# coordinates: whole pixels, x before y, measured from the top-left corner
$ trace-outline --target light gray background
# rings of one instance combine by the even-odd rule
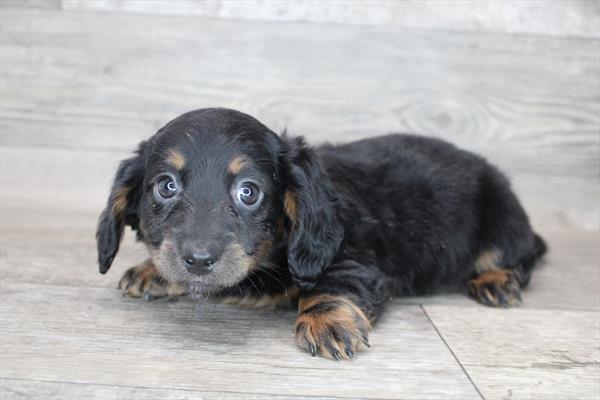
[[[311,143],[347,141],[392,132],[412,132],[441,137],[488,157],[510,176],[536,226],[553,225],[577,226],[593,229],[599,228],[599,125],[599,7],[597,1],[349,1],[239,1],[146,1],[86,0],[3,1],[2,69],[1,138],[3,146],[46,146],[127,152],[167,121],[188,110],[210,106],[233,107],[252,114],[277,131],[287,127],[292,133],[305,135]],[[29,6],[50,9],[65,9],[65,13],[29,13],[24,20],[13,9]]]

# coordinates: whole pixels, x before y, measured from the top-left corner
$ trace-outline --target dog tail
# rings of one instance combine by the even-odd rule
[[[534,241],[535,255],[536,259],[540,258],[548,251],[548,247],[546,243],[542,237],[536,233],[534,233]]]
[[[540,258],[547,252],[548,248],[546,243],[542,237],[534,232],[534,236],[533,251],[529,255],[522,260],[518,268],[520,275],[520,284],[522,288],[528,286],[531,277],[532,271]]]

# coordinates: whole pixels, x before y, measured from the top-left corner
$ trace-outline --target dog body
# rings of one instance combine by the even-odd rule
[[[326,145],[313,150],[300,138],[280,137],[251,117],[230,109],[206,109],[187,113],[168,124],[148,141],[141,144],[136,156],[120,164],[107,208],[101,216],[97,234],[100,270],[106,273],[116,253],[124,226],[130,225],[150,250],[151,260],[128,271],[119,284],[132,295],[145,295],[149,298],[171,294],[208,294],[244,304],[271,305],[290,300],[297,305],[296,336],[299,344],[314,353],[336,358],[353,357],[355,351],[368,344],[367,335],[389,296],[433,293],[444,288],[468,290],[474,298],[490,306],[509,306],[520,302],[520,289],[527,285],[535,260],[545,252],[543,240],[533,233],[527,217],[504,176],[482,158],[440,140],[409,135],[391,135],[340,145]]]

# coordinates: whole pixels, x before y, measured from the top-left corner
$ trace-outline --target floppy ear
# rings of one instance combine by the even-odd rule
[[[103,274],[107,272],[110,267],[119,248],[121,238],[125,225],[129,225],[134,229],[138,229],[139,223],[137,208],[141,191],[141,187],[144,177],[144,161],[141,154],[143,146],[142,142],[136,156],[121,162],[117,171],[106,208],[102,213],[99,219],[96,236],[98,253],[99,271]]]
[[[337,196],[317,157],[311,149],[306,145],[301,137],[288,140],[284,135],[283,139],[287,148],[284,157],[284,163],[287,167],[287,188],[284,194],[284,211],[289,219],[291,224],[288,246],[288,265],[294,281],[299,288],[306,290],[314,288],[321,275],[333,260],[338,251],[345,232],[336,212]]]

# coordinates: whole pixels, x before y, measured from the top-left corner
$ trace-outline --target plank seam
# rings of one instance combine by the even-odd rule
[[[428,314],[424,306],[425,305],[420,305],[421,308],[426,317],[444,344],[450,352],[476,391],[479,395],[482,400],[486,400],[481,392],[467,371],[445,339],[431,318]]]

